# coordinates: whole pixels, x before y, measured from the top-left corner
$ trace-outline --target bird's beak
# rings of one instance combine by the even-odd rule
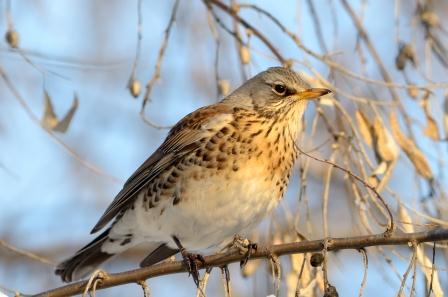
[[[311,88],[300,92],[299,91],[297,95],[298,95],[300,99],[315,99],[327,94],[331,93],[331,90],[323,88]]]

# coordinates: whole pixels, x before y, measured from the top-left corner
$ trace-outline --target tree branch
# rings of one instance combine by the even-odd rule
[[[229,6],[225,4],[218,0],[204,0],[204,4],[208,5],[212,4],[219,8],[233,18],[243,26],[247,29],[251,30],[253,34],[259,38],[262,43],[264,43],[275,56],[279,61],[283,65],[285,65],[287,61],[272,43],[268,39],[267,37],[260,32],[257,28],[253,26],[244,19],[238,15],[237,11],[236,11]]]
[[[273,255],[279,256],[291,254],[314,252],[323,251],[325,241],[328,251],[332,251],[346,249],[359,249],[373,246],[417,244],[424,242],[432,242],[448,240],[448,228],[438,228],[421,232],[397,234],[387,237],[382,234],[341,238],[331,238],[318,240],[297,242],[274,245],[269,247],[260,247],[251,255],[251,259],[262,258],[269,258]],[[98,284],[96,289],[98,290],[129,283],[136,283],[146,279],[164,275],[184,272],[186,271],[182,261],[175,261],[173,262],[167,262],[152,266],[118,273],[108,274]],[[240,261],[246,255],[241,255],[238,250],[232,250],[227,253],[217,254],[206,257],[204,264],[198,262],[198,268],[201,269],[208,267],[220,267],[224,265]],[[88,283],[87,281],[80,281],[61,287],[34,295],[35,297],[39,296],[52,297],[67,296],[82,293]]]

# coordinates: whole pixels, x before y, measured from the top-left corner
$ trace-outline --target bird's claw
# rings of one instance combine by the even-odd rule
[[[247,263],[251,257],[253,253],[257,251],[258,246],[256,243],[252,243],[250,242],[247,247],[247,252],[246,252],[244,257],[240,262],[240,268],[243,268]]]
[[[205,264],[205,260],[203,256],[199,254],[196,254],[185,252],[182,255],[184,264],[190,276],[191,275],[192,276],[195,283],[198,288],[199,286],[199,279],[198,262],[202,263],[200,264]]]
[[[245,255],[243,259],[240,262],[240,268],[242,268],[246,265],[250,258],[253,253],[257,250],[258,246],[256,243],[253,243],[249,240],[238,235],[236,235],[233,242],[233,246],[237,248],[240,252],[240,253]]]

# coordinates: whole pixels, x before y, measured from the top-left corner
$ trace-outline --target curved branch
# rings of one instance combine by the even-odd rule
[[[247,29],[251,30],[253,34],[259,38],[262,43],[264,43],[280,62],[283,65],[285,65],[287,61],[281,54],[273,44],[269,41],[267,37],[258,30],[244,19],[240,17],[234,9],[218,0],[204,0],[206,5],[212,4],[219,8],[233,18],[243,26]]]
[[[297,242],[274,245],[269,247],[260,247],[251,255],[251,259],[262,258],[269,258],[273,255],[279,256],[291,254],[314,252],[322,251],[325,243],[328,251],[332,251],[346,249],[359,249],[372,246],[417,244],[424,242],[432,242],[448,240],[448,228],[438,228],[436,229],[413,233],[395,234],[387,238],[382,234],[341,238],[330,238],[318,240]],[[165,275],[184,272],[186,271],[182,261],[175,261],[173,262],[167,262],[152,266],[118,273],[109,274],[105,276],[97,286],[97,290],[129,283],[136,283],[149,278]],[[224,265],[240,261],[246,255],[241,255],[238,250],[232,250],[227,253],[217,254],[206,257],[204,263],[198,263],[198,268],[201,269],[208,267],[220,267]],[[69,296],[82,293],[87,285],[88,281],[79,281],[71,284],[34,295],[36,297],[54,297]]]

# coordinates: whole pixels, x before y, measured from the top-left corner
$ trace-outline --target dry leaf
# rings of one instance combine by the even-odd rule
[[[61,121],[59,121],[54,111],[53,105],[50,97],[47,91],[44,91],[44,95],[45,105],[44,114],[41,120],[41,124],[44,128],[62,133],[66,132],[70,124],[77,109],[78,105],[78,99],[75,93],[74,99],[70,108],[66,114]]]
[[[372,126],[370,122],[369,122],[367,118],[362,111],[358,110],[357,110],[355,114],[359,129],[361,135],[366,143],[370,146],[372,146],[373,142],[372,137]]]
[[[375,118],[373,126],[373,139],[375,152],[379,156],[381,161],[385,161],[388,162],[396,160],[399,154],[399,150],[395,142],[389,132],[384,126],[382,120],[378,118]]]
[[[242,64],[249,64],[251,59],[251,57],[249,49],[245,46],[240,46],[240,56]]]
[[[55,131],[61,132],[64,133],[66,132],[70,124],[77,109],[79,101],[77,96],[75,93],[74,98],[74,99],[70,108],[64,117],[53,129]]]
[[[393,111],[390,115],[390,122],[392,130],[393,135],[397,141],[399,145],[403,150],[411,161],[419,174],[423,177],[427,179],[432,179],[433,175],[432,176],[432,171],[425,156],[412,140],[405,136],[401,130],[399,126],[398,120],[396,115]]]
[[[41,120],[41,124],[43,127],[51,130],[52,129],[58,124],[58,120],[55,113],[54,114],[54,109],[51,100],[51,98],[46,90],[44,92],[44,105],[45,103],[44,110],[44,114]]]
[[[409,214],[405,208],[400,205],[398,207],[398,211],[399,221],[400,221],[402,225],[403,231],[407,233],[411,233],[415,232],[412,222],[412,220]]]
[[[433,118],[428,116],[427,119],[427,125],[424,130],[424,134],[434,140],[438,140],[440,139],[438,127],[436,122]]]
[[[424,98],[422,100],[421,104],[425,114],[427,122],[427,124],[423,132],[426,135],[432,139],[438,141],[436,140],[440,140],[440,135],[437,123],[432,116],[429,103],[429,97],[430,93],[428,90],[425,94]]]
[[[387,163],[383,162],[381,162],[373,172],[372,175],[381,175],[385,173],[387,169]]]

